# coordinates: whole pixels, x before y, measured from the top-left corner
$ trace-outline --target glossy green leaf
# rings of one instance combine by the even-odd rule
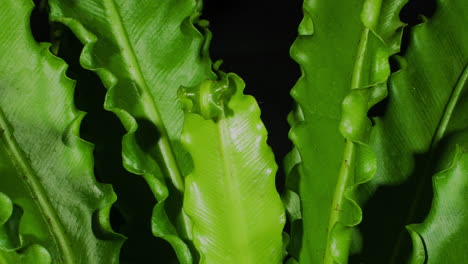
[[[299,175],[298,190],[302,205],[302,234],[293,233],[292,236],[302,236],[300,248],[291,248],[294,257],[301,263],[347,263],[348,254],[352,246],[353,227],[361,221],[362,215],[359,203],[367,196],[357,186],[371,179],[376,169],[376,162],[373,151],[367,146],[371,124],[366,114],[370,108],[386,96],[386,82],[390,74],[389,57],[399,51],[403,25],[399,19],[399,13],[406,0],[359,0],[339,2],[305,0],[304,5],[304,18],[299,27],[299,36],[291,50],[292,57],[300,64],[303,75],[291,92],[299,107],[290,118],[292,126],[290,137],[296,148],[300,157],[287,160],[286,167]]]
[[[407,236],[405,225],[421,221],[425,215],[424,200],[429,196],[424,194],[430,191],[430,181],[434,173],[448,167],[452,158],[449,150],[456,144],[468,146],[468,103],[466,99],[468,95],[468,36],[463,28],[468,22],[468,3],[463,0],[438,0],[435,13],[431,18],[422,18],[425,22],[414,27],[409,31],[408,47],[404,54],[396,58],[402,68],[390,77],[388,101],[383,116],[375,117],[375,125],[372,131],[370,145],[377,157],[377,173],[368,186],[373,189],[380,185],[395,185],[405,182],[406,191],[396,186],[392,199],[399,201],[397,213],[378,206],[369,208],[369,215],[374,214],[370,223],[366,224],[367,232],[381,234],[379,240],[385,241],[385,247],[378,246],[380,260],[395,263],[403,263],[402,249],[409,247],[402,243],[402,236]],[[375,222],[390,221],[392,226],[383,231]],[[372,252],[364,251],[363,256]],[[402,202],[400,197],[405,197]]]
[[[421,243],[416,241],[414,252],[425,252],[425,258],[413,258],[412,264],[464,263],[468,258],[468,253],[466,250],[468,246],[468,208],[467,204],[468,198],[468,153],[457,147],[457,153],[455,153],[453,163],[449,168],[435,175],[433,179],[434,193],[434,198],[431,211],[424,223],[411,226],[411,231],[417,232],[416,239],[420,239]]]
[[[389,87],[389,101],[383,116],[375,118],[376,125],[371,140],[371,145],[378,157],[379,169],[373,182],[398,183],[407,179],[414,169],[414,153],[426,153],[435,148],[437,144],[446,136],[466,129],[466,115],[462,111],[466,109],[466,101],[462,99],[466,96],[468,53],[468,35],[464,34],[464,29],[463,25],[467,23],[468,6],[465,0],[438,0],[436,12],[431,19],[424,23],[416,26],[411,30],[408,48],[404,55],[396,57],[402,69],[392,75]]]
[[[278,193],[275,187],[275,175],[277,168],[272,151],[266,143],[267,132],[260,119],[260,110],[254,98],[243,94],[245,84],[237,75],[220,73],[220,81],[207,80],[196,87],[181,89],[181,95],[187,109],[182,137],[184,145],[193,157],[194,169],[186,178],[186,189],[184,199],[184,210],[193,222],[193,241],[201,256],[201,263],[245,263],[260,264],[281,263],[284,253],[282,242],[282,231],[285,220],[285,213]]]
[[[117,263],[121,244],[124,240],[111,231],[108,216],[110,207],[116,198],[110,186],[98,183],[93,174],[93,164],[92,145],[79,138],[79,127],[84,114],[76,109],[73,102],[74,82],[65,76],[66,66],[64,62],[50,53],[48,44],[35,42],[31,33],[29,20],[33,7],[32,0],[1,0],[0,19],[1,30],[0,55],[0,250],[0,263],[48,264],[53,263],[75,264],[80,263]]]
[[[131,172],[144,176],[159,203],[154,207],[152,223],[154,235],[164,238],[174,247],[181,263],[192,263],[192,256],[186,244],[181,237],[187,238],[185,220],[181,212],[181,193],[184,188],[184,177],[191,167],[191,160],[179,141],[183,119],[183,111],[177,100],[177,91],[180,86],[194,86],[203,80],[215,77],[211,70],[211,63],[207,53],[208,41],[194,26],[198,21],[200,2],[193,0],[169,1],[84,0],[77,1],[59,0],[50,0],[51,10],[51,19],[67,25],[76,35],[85,46],[80,60],[83,67],[95,71],[101,78],[108,91],[105,103],[105,108],[117,114],[128,132],[123,139],[123,157],[125,168]],[[171,208],[164,208],[168,197],[173,200]],[[180,212],[168,215],[167,210]]]

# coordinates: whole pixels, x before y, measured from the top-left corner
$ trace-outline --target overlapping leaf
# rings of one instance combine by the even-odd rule
[[[390,77],[388,102],[383,116],[375,118],[375,124],[371,137],[370,144],[377,156],[378,168],[375,178],[370,182],[370,186],[405,184],[401,186],[395,186],[392,193],[387,190],[391,195],[388,207],[398,208],[398,214],[379,205],[367,208],[371,221],[365,224],[364,229],[371,234],[379,234],[378,240],[386,244],[374,245],[378,241],[369,240],[362,256],[378,255],[372,261],[402,263],[404,255],[401,249],[407,247],[402,242],[402,237],[407,235],[404,225],[419,222],[426,212],[424,199],[429,198],[431,177],[436,172],[446,168],[452,159],[449,149],[455,144],[467,146],[468,140],[467,128],[468,108],[467,96],[468,62],[468,36],[463,29],[468,21],[468,3],[462,0],[437,0],[435,13],[430,19],[422,18],[425,22],[412,28],[409,34],[409,47],[401,57],[397,57],[401,69]],[[376,223],[385,221],[392,223],[382,230]],[[383,197],[379,188],[376,199],[384,201]]]
[[[421,224],[413,225],[408,228],[413,239],[413,256],[410,262],[415,264],[428,263],[463,263],[468,257],[466,250],[465,250],[468,245],[466,238],[468,234],[467,208],[466,203],[468,196],[467,176],[468,174],[468,162],[466,150],[461,149],[457,146],[453,164],[447,169],[435,175],[433,180],[434,192],[434,199],[431,211],[426,220]]]
[[[466,239],[468,235],[468,209],[467,205],[468,195],[468,153],[458,147],[454,157],[453,164],[447,169],[435,175],[433,179],[434,193],[434,200],[431,211],[424,223],[411,226],[412,235],[415,242],[413,251],[414,253],[411,263],[415,264],[458,263],[464,263],[468,258],[468,254],[466,250],[468,243]]]
[[[291,50],[291,55],[301,66],[303,74],[291,93],[299,107],[291,118],[293,126],[290,135],[300,157],[287,162],[287,167],[292,168],[295,162],[298,168],[289,170],[299,175],[298,191],[301,198],[303,231],[300,249],[291,248],[298,253],[294,256],[301,263],[346,263],[351,245],[352,227],[360,222],[362,215],[358,204],[363,198],[363,193],[357,190],[357,186],[369,180],[375,172],[375,159],[373,153],[366,144],[371,124],[366,112],[386,95],[386,82],[390,72],[388,57],[399,51],[403,24],[399,20],[399,13],[405,0],[381,1],[367,1],[345,1],[338,4],[331,1],[304,1],[304,18],[299,27],[299,36]],[[293,234],[293,242],[298,234]]]
[[[184,210],[193,222],[193,240],[201,255],[201,263],[256,263],[281,263],[284,253],[282,242],[282,231],[285,220],[285,216],[281,201],[275,187],[275,174],[277,169],[272,151],[266,143],[267,132],[260,119],[260,110],[254,98],[243,94],[244,83],[237,75],[220,73],[220,81],[206,81],[196,87],[184,88],[181,93],[187,109],[183,135],[183,142],[193,158],[194,169],[186,179],[186,189],[184,199]]]
[[[97,183],[93,173],[92,145],[80,139],[78,133],[81,120],[84,114],[75,109],[73,102],[73,93],[74,83],[65,76],[66,64],[49,53],[49,45],[37,43],[32,37],[29,20],[33,5],[30,0],[2,0],[0,12],[1,37],[0,48],[0,207],[0,263],[44,264],[49,263],[117,263],[122,239],[113,233],[108,222],[108,210],[116,198],[110,186]]]
[[[81,1],[51,0],[51,19],[68,25],[85,46],[81,58],[82,67],[95,71],[101,78],[108,91],[105,107],[117,114],[128,131],[123,140],[123,158],[126,169],[145,178],[158,201],[153,213],[153,233],[169,241],[175,249],[180,261],[189,264],[192,260],[191,253],[181,237],[187,237],[185,224],[179,208],[170,208],[180,212],[168,217],[165,201],[171,192],[172,200],[184,190],[183,177],[191,168],[191,160],[181,146],[179,139],[182,127],[183,112],[177,101],[177,90],[181,85],[193,86],[206,79],[214,78],[207,52],[207,42],[203,36],[195,27],[201,2],[193,0],[167,1],[85,0]],[[181,207],[175,198],[172,207]]]

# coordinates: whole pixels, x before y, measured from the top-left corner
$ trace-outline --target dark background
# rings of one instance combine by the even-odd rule
[[[292,108],[292,99],[289,94],[291,89],[300,76],[299,66],[289,57],[289,49],[297,35],[297,27],[302,17],[302,0],[283,0],[279,1],[257,0],[205,0],[203,16],[201,17],[210,21],[210,28],[213,33],[213,38],[211,46],[211,54],[213,60],[223,59],[222,71],[237,73],[246,83],[245,93],[255,96],[262,111],[262,119],[269,133],[268,142],[273,149],[279,166],[278,181],[277,187],[281,188],[284,177],[282,166],[282,161],[285,154],[290,151],[291,145],[287,135],[290,128],[286,119],[289,112]]]

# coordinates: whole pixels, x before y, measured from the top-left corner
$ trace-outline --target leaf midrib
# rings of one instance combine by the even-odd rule
[[[60,252],[59,257],[63,259],[64,263],[70,263],[68,264],[78,263],[75,259],[71,245],[64,228],[58,216],[43,187],[40,182],[38,175],[34,171],[24,154],[9,128],[8,122],[1,107],[0,108],[0,127],[3,131],[2,136],[6,144],[7,150],[17,166],[21,171],[24,176],[22,179],[31,192],[32,199],[37,203],[40,212],[46,223],[48,223],[48,228],[54,240],[58,250]]]
[[[350,169],[353,165],[355,157],[354,141],[345,137],[345,143],[342,162],[334,193],[329,216],[328,230],[324,259],[324,263],[334,263],[333,254],[330,252],[331,248],[330,244],[333,233],[333,228],[339,221],[341,211],[341,207],[345,198],[345,193],[352,175]],[[360,21],[363,27],[356,55],[356,60],[353,69],[351,84],[351,92],[355,89],[359,88],[361,82],[364,64],[365,54],[368,40],[368,36],[372,29],[366,27],[361,19]],[[368,21],[368,26],[375,27],[378,22],[382,1],[376,1],[372,3],[367,0],[362,3],[361,16],[363,11],[367,6],[367,4],[374,4],[373,15],[372,21]]]
[[[243,208],[240,202],[242,198],[238,188],[239,186],[235,173],[231,173],[236,171],[236,167],[231,166],[234,162],[231,161],[230,154],[226,149],[230,149],[230,142],[228,123],[227,125],[226,117],[222,117],[218,122],[218,128],[220,147],[220,159],[222,159],[223,165],[223,175],[225,176],[226,182],[225,186],[228,187],[229,202],[234,207],[230,210],[232,217],[230,218],[237,228],[235,232],[230,232],[236,236],[234,236],[236,249],[235,252],[242,252],[241,256],[244,261],[242,263],[248,264],[254,258],[250,257],[253,255],[250,249],[252,247],[245,247],[247,240],[248,234],[246,226],[245,218],[243,214]]]
[[[464,68],[458,79],[454,89],[451,94],[449,99],[446,105],[442,116],[438,125],[438,127],[434,136],[431,143],[430,148],[433,149],[445,135],[446,130],[450,122],[453,113],[462,93],[462,92],[468,81],[468,63]]]
[[[342,162],[331,206],[330,214],[329,215],[328,232],[324,258],[324,263],[334,263],[333,256],[330,250],[331,237],[333,234],[333,228],[336,223],[339,222],[339,218],[341,213],[341,207],[343,202],[346,189],[349,184],[349,180],[352,175],[350,168],[354,162],[355,150],[353,141],[345,138],[345,143]],[[358,88],[361,78],[362,70],[364,62],[364,56],[367,40],[367,36],[370,29],[364,28],[361,33],[361,37],[359,42],[357,59],[353,70],[353,76],[351,84],[351,92],[354,88]]]
[[[174,185],[178,190],[183,191],[184,187],[184,182],[181,175],[180,169],[176,160],[174,152],[165,126],[161,116],[143,74],[135,52],[131,43],[127,32],[123,24],[121,16],[116,5],[115,0],[104,0],[104,5],[108,11],[111,28],[115,29],[115,37],[118,43],[121,48],[123,57],[131,66],[126,68],[141,89],[141,99],[143,102],[143,106],[150,119],[156,126],[159,130],[160,134],[160,138],[158,142],[159,147],[166,166],[167,173]]]

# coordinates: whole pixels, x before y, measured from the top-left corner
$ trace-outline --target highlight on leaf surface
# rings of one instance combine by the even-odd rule
[[[29,20],[33,7],[32,1],[26,0],[11,1],[1,0],[0,22],[2,26],[0,48],[0,133],[0,263],[43,264],[56,263],[74,264],[79,263],[117,263],[123,238],[110,229],[108,211],[116,197],[109,185],[98,183],[93,175],[93,166],[92,145],[79,138],[79,127],[84,114],[76,109],[73,102],[74,82],[66,77],[65,72],[67,67],[63,61],[49,53],[50,44],[36,42],[31,33]]]
[[[266,143],[267,132],[261,121],[259,108],[253,97],[243,94],[244,82],[235,74],[226,74],[219,72],[220,80],[208,80],[195,87],[181,89],[180,95],[186,107],[182,142],[192,156],[195,169],[186,177],[186,188],[184,196],[184,210],[193,222],[192,239],[201,256],[201,263],[281,263],[284,254],[282,238],[282,231],[285,221],[285,213],[278,193],[275,187],[275,173],[277,168],[272,151]]]

